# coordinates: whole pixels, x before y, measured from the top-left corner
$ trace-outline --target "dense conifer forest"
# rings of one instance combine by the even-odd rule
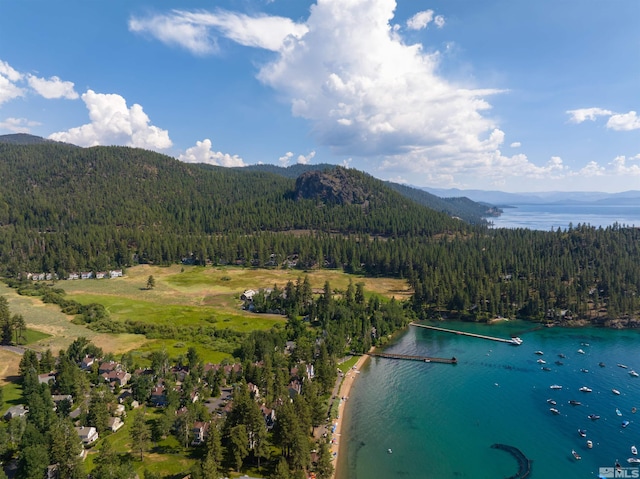
[[[479,322],[499,316],[545,321],[583,320],[610,325],[633,326],[640,310],[640,230],[616,225],[603,229],[580,224],[558,231],[502,230],[469,223],[427,207],[415,197],[357,170],[338,168],[302,172],[296,179],[278,173],[185,164],[166,156],[144,150],[121,147],[84,148],[49,142],[26,144],[0,143],[0,265],[3,275],[13,278],[32,272],[51,272],[62,278],[77,271],[102,271],[141,263],[168,264],[183,261],[187,263],[281,268],[335,268],[355,273],[406,278],[416,292],[410,305],[419,318],[451,316]]]

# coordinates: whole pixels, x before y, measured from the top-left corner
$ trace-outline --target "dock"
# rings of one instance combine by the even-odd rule
[[[431,363],[457,364],[457,360],[455,357],[449,358],[430,357],[424,356],[419,356],[400,354],[391,353],[375,352],[368,352],[364,353],[372,357],[379,357],[393,359],[407,360],[418,361],[422,362]]]
[[[423,328],[437,331],[478,338],[488,340],[500,342],[517,345],[518,343],[512,338],[507,339],[467,332],[449,329],[433,326],[420,324],[412,322],[409,325]]]

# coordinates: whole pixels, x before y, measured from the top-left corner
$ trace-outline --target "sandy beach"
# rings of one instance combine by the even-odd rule
[[[340,399],[338,410],[338,417],[333,423],[331,427],[331,445],[332,463],[334,467],[334,472],[332,478],[336,477],[338,457],[342,447],[342,453],[346,452],[346,443],[343,447],[342,438],[342,430],[345,407],[349,397],[350,391],[355,380],[359,374],[362,366],[368,359],[369,355],[362,355],[354,366],[346,373],[339,390],[338,395]]]

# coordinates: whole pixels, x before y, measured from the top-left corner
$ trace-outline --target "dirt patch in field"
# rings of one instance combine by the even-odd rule
[[[7,378],[15,377],[18,376],[19,366],[21,356],[18,354],[3,350],[0,349],[0,386],[3,386],[8,383]]]

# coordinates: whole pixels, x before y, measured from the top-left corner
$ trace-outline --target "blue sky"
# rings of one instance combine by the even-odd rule
[[[334,163],[364,170],[379,178],[419,186],[523,192],[544,191],[622,191],[640,188],[640,4],[639,0],[442,0],[434,1],[412,0],[172,0],[0,1],[0,134],[24,132],[81,145],[127,145],[159,151],[184,161],[233,166],[256,164]]]

